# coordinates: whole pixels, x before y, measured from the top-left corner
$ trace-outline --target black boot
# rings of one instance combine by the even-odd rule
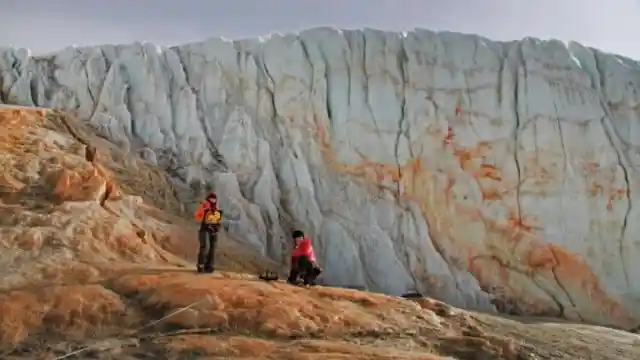
[[[305,285],[315,286],[317,283],[317,279],[320,275],[322,273],[322,269],[316,265],[312,265],[310,269],[308,274],[306,274],[304,279]]]
[[[291,268],[289,275],[287,279],[287,283],[294,285],[298,285],[299,274],[297,270],[298,269],[293,268],[292,270]]]

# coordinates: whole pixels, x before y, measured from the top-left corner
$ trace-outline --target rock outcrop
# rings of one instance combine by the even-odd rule
[[[169,48],[140,44],[64,49],[54,54],[36,57],[21,49],[0,50],[1,101],[8,103],[71,110],[124,149],[141,153],[147,160],[175,170],[175,176],[194,188],[203,181],[215,184],[226,210],[239,220],[230,231],[278,261],[290,226],[303,227],[314,239],[328,284],[358,286],[398,295],[415,290],[465,307],[491,311],[495,303],[508,312],[565,316],[572,319],[632,327],[640,318],[640,283],[633,281],[640,267],[633,259],[640,253],[637,196],[638,137],[640,66],[636,62],[575,44],[529,39],[501,44],[476,36],[418,30],[404,34],[368,30],[351,32],[319,27],[299,34],[238,41],[216,39]]]
[[[0,213],[0,292],[26,288],[30,289],[74,279],[78,282],[94,282],[105,273],[124,264],[143,264],[149,266],[175,266],[191,268],[197,246],[195,226],[184,219],[184,213],[165,174],[162,170],[124,152],[111,143],[95,136],[82,124],[58,111],[10,106],[0,106]],[[219,265],[231,270],[257,271],[273,265],[254,252],[239,248],[232,242],[225,241],[219,254]],[[241,267],[228,261],[229,254],[241,254],[246,261]]]

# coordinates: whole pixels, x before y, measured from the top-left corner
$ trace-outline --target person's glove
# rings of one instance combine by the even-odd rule
[[[314,265],[314,270],[315,276],[319,276],[323,272],[322,267],[321,269],[318,265]]]

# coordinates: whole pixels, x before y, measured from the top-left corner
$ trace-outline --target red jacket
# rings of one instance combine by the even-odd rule
[[[296,247],[294,247],[291,256],[293,258],[301,256],[307,256],[312,263],[316,263],[316,259],[312,245],[311,241],[308,237],[304,237]]]

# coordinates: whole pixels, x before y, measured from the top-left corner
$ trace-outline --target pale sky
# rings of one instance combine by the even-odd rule
[[[314,0],[30,0],[0,0],[0,46],[13,46],[30,48],[34,53],[48,52],[70,45],[89,45],[109,43],[130,43],[134,41],[149,41],[162,45],[171,45],[219,36],[230,38],[254,37],[272,32],[289,32],[311,27],[328,25],[343,28],[357,28],[366,27],[400,31],[421,28],[479,34],[495,40],[511,40],[531,36],[544,39],[555,38],[566,41],[572,40],[607,51],[640,59],[640,0]]]

